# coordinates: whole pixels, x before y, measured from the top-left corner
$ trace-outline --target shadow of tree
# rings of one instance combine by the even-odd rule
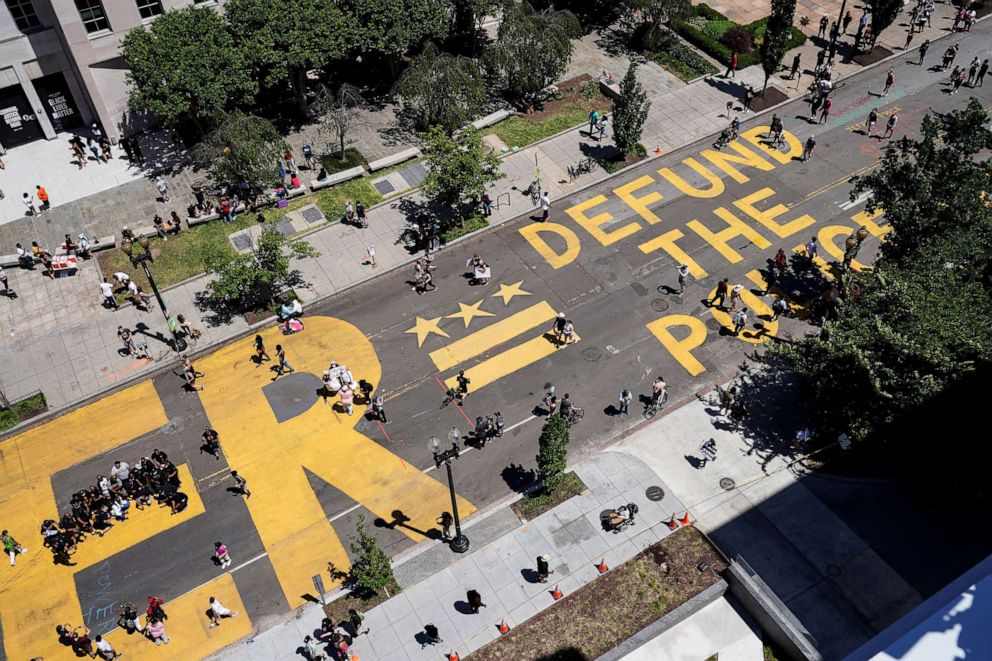
[[[501,471],[501,476],[509,488],[515,492],[520,493],[524,493],[537,482],[537,475],[535,469],[526,469],[520,464],[511,463]]]

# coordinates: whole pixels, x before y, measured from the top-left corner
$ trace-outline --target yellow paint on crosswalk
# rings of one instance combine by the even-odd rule
[[[8,659],[24,659],[40,656],[47,658],[65,658],[66,652],[53,633],[57,623],[81,623],[83,615],[75,590],[74,575],[81,567],[54,566],[50,553],[41,546],[37,531],[42,520],[55,517],[57,506],[50,476],[76,464],[109,451],[165,424],[167,419],[152,382],[144,382],[80,408],[10,438],[0,445],[0,521],[30,552],[18,558],[16,567],[5,567],[0,585],[0,619],[2,623],[4,651]],[[142,540],[155,532],[140,519],[144,513],[159,522],[156,512],[135,513],[134,520],[121,524],[104,539],[90,539],[83,542],[77,555],[90,566],[120,550],[120,544]]]
[[[311,577],[320,573],[328,586],[335,584],[328,571],[328,562],[345,571],[350,566],[343,544],[329,522],[309,482],[307,470],[386,521],[393,521],[395,511],[409,518],[409,528],[429,530],[441,512],[451,507],[447,487],[354,429],[366,408],[356,403],[352,417],[316,397],[312,405],[297,416],[279,423],[262,390],[271,383],[274,374],[248,360],[253,353],[249,339],[225,347],[198,363],[211,377],[200,397],[212,426],[219,432],[229,465],[247,479],[253,496],[245,500],[289,605],[295,608],[313,591]],[[313,384],[332,359],[349,367],[356,378],[378,385],[382,369],[372,344],[358,328],[341,320],[318,316],[309,318],[304,332],[283,338],[275,327],[261,332],[267,346],[282,344],[297,374],[288,378],[301,378],[303,373],[313,374]],[[469,501],[459,498],[459,511],[468,514],[476,509]],[[397,528],[414,540],[421,541],[423,537],[405,527]]]
[[[813,264],[828,280],[833,281],[837,279],[836,266],[829,263],[820,256],[815,256],[812,261]],[[808,255],[804,243],[793,247],[792,252],[805,258],[808,260]]]
[[[737,335],[737,339],[754,344],[761,344],[777,334],[778,328],[778,321],[769,321],[773,315],[771,307],[746,287],[741,290],[741,297],[744,304],[748,309],[749,321],[746,328]],[[713,317],[725,328],[731,332],[734,328],[732,314],[712,306],[709,310]],[[759,271],[751,270],[745,276],[760,290],[764,292],[767,288],[767,283]],[[763,326],[760,331],[753,329],[754,323],[761,321]],[[715,288],[708,297],[712,299],[715,293]],[[759,315],[763,315],[766,319],[760,319]]]
[[[707,370],[702,364],[691,352],[702,345],[707,336],[707,330],[704,323],[701,319],[688,315],[680,314],[672,314],[653,321],[647,324],[647,328],[690,375],[697,376]],[[675,328],[688,329],[684,337],[680,339],[671,331]]]
[[[556,315],[556,311],[544,300],[534,305],[483,328],[430,353],[430,357],[439,371],[444,371],[482,354],[515,337],[542,324],[550,322]]]
[[[819,229],[817,236],[819,242],[821,246],[826,253],[837,261],[842,263],[844,258],[845,248],[839,246],[836,242],[839,237],[850,237],[854,232],[853,228],[837,225],[829,225]],[[871,268],[855,259],[851,261],[850,267],[852,271],[861,271]]]
[[[158,661],[183,661],[202,658],[231,644],[250,634],[253,627],[238,589],[230,573],[225,572],[211,581],[167,603],[163,607],[168,616],[165,632],[171,642],[156,646],[152,641],[137,633],[129,634],[121,629],[109,634],[108,639],[118,652],[125,652],[126,658],[151,659]],[[233,612],[240,613],[237,617],[223,618],[219,627],[210,628],[209,608],[211,595],[219,600],[222,605]]]
[[[581,338],[575,333],[573,342],[567,345],[558,345],[549,334],[545,333],[515,346],[465,370],[465,374],[470,380],[472,393],[492,383],[521,369],[550,356],[560,349],[564,349],[578,342]],[[457,377],[453,376],[445,380],[445,384],[450,388],[457,386]]]

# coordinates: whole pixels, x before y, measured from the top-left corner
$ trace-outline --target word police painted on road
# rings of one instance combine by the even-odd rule
[[[785,132],[786,150],[769,148],[762,140],[769,128],[760,126],[741,133],[741,141],[730,143],[728,152],[705,149],[696,157],[685,158],[680,164],[696,175],[690,178],[701,183],[696,186],[673,168],[660,168],[657,173],[670,187],[691,198],[715,199],[724,194],[727,185],[720,173],[742,185],[750,181],[743,168],[766,172],[788,163],[802,154],[802,144],[796,136]],[[816,220],[807,213],[789,217],[789,209],[779,202],[763,210],[757,206],[774,198],[775,190],[764,187],[733,202],[734,212],[726,206],[717,206],[712,212],[725,226],[715,231],[697,219],[688,220],[684,227],[701,238],[732,265],[744,259],[729,243],[741,236],[763,251],[773,245],[769,235],[776,240],[787,238],[815,224]],[[640,218],[613,228],[614,215],[596,209],[608,201],[607,195],[599,194],[568,208],[565,213],[587,234],[603,246],[611,246],[663,221],[650,207],[665,199],[656,177],[644,175],[613,190],[613,194]],[[696,376],[706,369],[691,352],[703,344],[708,332],[702,320],[688,315],[671,314],[649,323],[647,328],[691,375]],[[518,231],[554,270],[569,265],[579,256],[582,244],[578,233],[563,223],[547,222],[523,227]],[[699,280],[709,275],[680,245],[686,235],[683,229],[669,229],[640,242],[637,247],[645,254],[664,252],[677,264],[687,264],[692,275]],[[854,228],[842,225],[831,225],[819,229],[818,239],[827,255],[839,260],[843,257],[843,240],[854,232]],[[768,322],[760,333],[741,333],[739,340],[761,344],[777,334],[777,322]],[[742,293],[743,302],[759,315],[772,313],[765,303],[746,289]],[[863,213],[853,218],[877,237],[889,230],[872,223],[872,216]],[[712,307],[709,312],[724,328],[733,329],[729,314]],[[751,271],[746,276],[760,290],[767,288],[759,271]],[[828,264],[821,259],[815,263],[828,278],[834,277]],[[682,327],[680,340],[672,331]],[[745,146],[744,141],[751,143],[758,151]]]

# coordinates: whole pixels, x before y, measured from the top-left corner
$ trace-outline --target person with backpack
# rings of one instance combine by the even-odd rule
[[[740,332],[747,325],[748,319],[748,307],[744,307],[735,313],[732,319],[734,325],[734,329],[733,333],[736,337]]]
[[[816,144],[815,138],[812,134],[807,140],[804,147],[801,159],[804,162],[808,161],[812,154]]]
[[[361,627],[365,618],[364,614],[354,608],[348,610],[349,617],[349,621],[354,631],[354,636],[356,637],[362,634],[368,634],[370,630],[367,626],[363,631]]]
[[[782,297],[776,296],[772,303],[772,314],[771,321],[775,321],[781,315],[787,314],[789,309],[788,302]]]

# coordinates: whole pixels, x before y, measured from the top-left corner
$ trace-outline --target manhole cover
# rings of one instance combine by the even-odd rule
[[[420,185],[427,177],[428,173],[424,165],[418,162],[411,165],[403,169],[399,172],[400,176],[405,180],[410,187],[414,187]]]
[[[385,179],[382,179],[378,181],[373,183],[374,188],[382,195],[388,195],[396,190],[392,183]]]
[[[593,347],[584,350],[581,355],[585,361],[589,362],[595,362],[599,361],[602,357],[601,351]]]
[[[651,304],[652,309],[657,312],[664,312],[669,308],[669,304],[666,300],[662,299],[654,299]]]
[[[308,224],[315,224],[324,221],[324,216],[318,208],[314,206],[315,207],[308,207],[301,210],[301,215]]]
[[[827,565],[827,574],[832,577],[836,577],[841,575],[842,571],[840,567],[834,564]]]
[[[735,481],[733,479],[728,477],[724,477],[719,480],[719,486],[723,489],[729,491],[734,489],[736,485]]]
[[[645,496],[652,501],[660,501],[664,498],[665,494],[664,490],[660,486],[652,485],[647,488],[645,492]]]

